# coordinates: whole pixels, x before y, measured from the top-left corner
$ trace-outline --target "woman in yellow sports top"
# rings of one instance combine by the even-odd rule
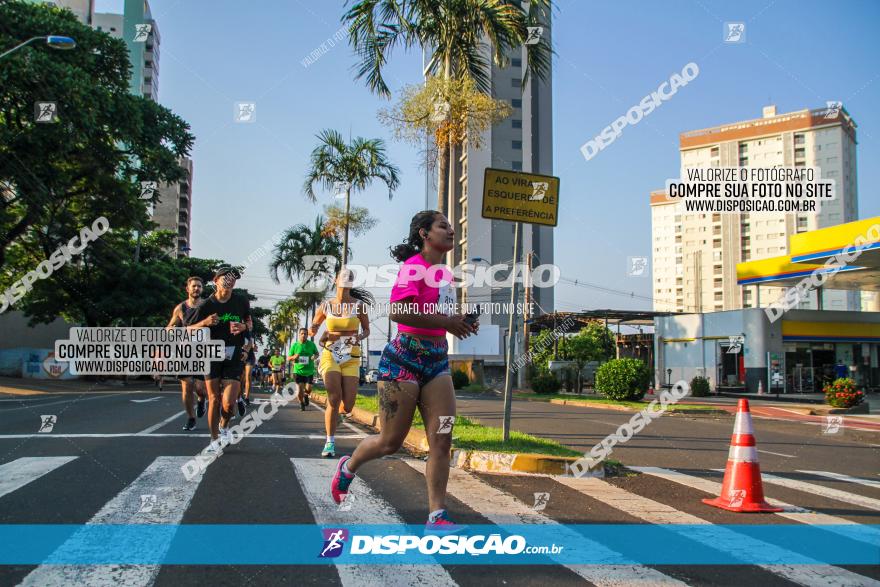
[[[359,379],[361,356],[359,342],[368,337],[370,332],[366,305],[372,305],[374,301],[370,293],[360,288],[351,287],[352,275],[348,269],[343,269],[336,278],[336,297],[321,303],[309,330],[310,336],[314,337],[321,323],[326,321],[327,331],[319,344],[323,349],[320,359],[319,368],[323,376],[328,398],[325,413],[326,442],[321,453],[322,457],[335,457],[335,433],[338,423],[339,403],[348,414],[354,407]]]

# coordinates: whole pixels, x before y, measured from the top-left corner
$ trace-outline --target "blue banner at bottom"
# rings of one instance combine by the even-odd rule
[[[880,565],[880,526],[874,525],[598,525],[473,525],[453,535],[426,535],[424,525],[358,525],[336,526],[298,525],[0,525],[0,565],[62,564],[73,565],[132,564],[141,565],[224,565],[228,563],[266,565],[361,564],[481,564],[533,565],[537,564],[678,565]]]

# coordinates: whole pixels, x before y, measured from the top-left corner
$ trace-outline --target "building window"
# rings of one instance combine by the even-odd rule
[[[521,171],[522,169],[522,162],[520,161],[515,161],[511,162],[512,170],[517,171]]]
[[[713,157],[718,157],[719,155],[719,147],[715,146],[717,147],[712,147],[710,150],[710,156]]]
[[[522,150],[522,141],[518,140],[514,140],[513,142],[512,140],[512,148],[515,150]]]
[[[748,166],[748,157],[740,157],[739,160],[739,166],[743,167]]]
[[[511,66],[514,67],[521,67],[522,63],[522,62],[521,58],[512,58],[511,61]]]
[[[517,129],[521,129],[522,127],[522,120],[518,119],[512,119],[512,128]]]
[[[800,146],[805,144],[805,136],[802,134],[795,134],[794,137],[794,145],[796,146]]]
[[[522,106],[522,99],[512,99],[511,101],[512,107],[517,108],[521,108]]]

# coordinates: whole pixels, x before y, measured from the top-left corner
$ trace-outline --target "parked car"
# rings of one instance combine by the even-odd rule
[[[372,369],[367,372],[366,377],[366,382],[369,383],[377,383],[378,379],[378,370],[376,369]]]

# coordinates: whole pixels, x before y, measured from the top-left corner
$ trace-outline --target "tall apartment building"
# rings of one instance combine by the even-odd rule
[[[836,180],[836,199],[822,204],[816,212],[791,214],[783,213],[736,214],[685,213],[661,191],[651,192],[650,199],[652,220],[653,288],[654,309],[658,311],[704,312],[766,306],[782,294],[784,289],[761,286],[759,301],[755,287],[742,288],[737,285],[736,266],[739,262],[786,255],[789,236],[798,233],[856,220],[858,211],[856,172],[856,124],[842,107],[836,112],[826,109],[802,110],[778,115],[774,105],[763,108],[763,117],[680,134],[680,177],[685,177],[688,168],[721,167],[814,167],[820,170],[821,177]],[[822,308],[834,310],[860,310],[859,292],[826,290],[823,294]],[[800,308],[817,309],[816,293],[800,304]]]
[[[152,17],[149,4],[146,0],[125,0],[124,14],[108,13],[95,13],[93,26],[98,30],[124,40],[128,48],[132,65],[132,75],[130,81],[130,92],[158,102],[159,76],[159,63],[161,38],[157,23]],[[192,184],[192,159],[182,157],[178,162],[187,172],[186,180],[172,184],[162,183],[158,186],[159,200],[152,210],[152,220],[158,224],[160,230],[171,230],[177,234],[177,255],[188,255],[190,249]],[[149,34],[138,36],[138,25],[149,25]]]
[[[456,151],[454,194],[447,206],[448,215],[456,230],[456,244],[449,263],[454,266],[464,262],[475,262],[495,264],[509,264],[513,257],[514,226],[511,222],[486,219],[481,216],[484,170],[488,167],[553,175],[552,126],[552,73],[540,82],[533,76],[521,87],[525,49],[519,48],[508,53],[510,65],[504,69],[493,65],[491,71],[491,93],[494,98],[508,102],[514,110],[510,117],[492,127],[483,138],[482,148],[477,149],[466,143]],[[520,261],[524,262],[527,251],[533,251],[534,265],[554,263],[553,228],[523,223],[520,236]],[[459,301],[472,303],[485,302],[510,303],[510,288],[471,287],[459,293]],[[554,292],[552,287],[531,289],[537,313],[554,311]],[[499,326],[499,348],[503,351],[496,358],[502,358],[508,320],[506,315],[495,314],[481,320]],[[429,205],[436,201],[436,172],[428,177]],[[487,63],[492,63],[488,45],[485,49]],[[451,352],[456,353],[459,341],[455,339]],[[545,25],[543,35],[551,35],[550,27]]]
[[[95,6],[95,0],[44,0],[48,4],[53,4],[60,7],[70,9],[82,23],[91,26],[93,25],[93,21]],[[43,0],[31,0],[39,2]]]

